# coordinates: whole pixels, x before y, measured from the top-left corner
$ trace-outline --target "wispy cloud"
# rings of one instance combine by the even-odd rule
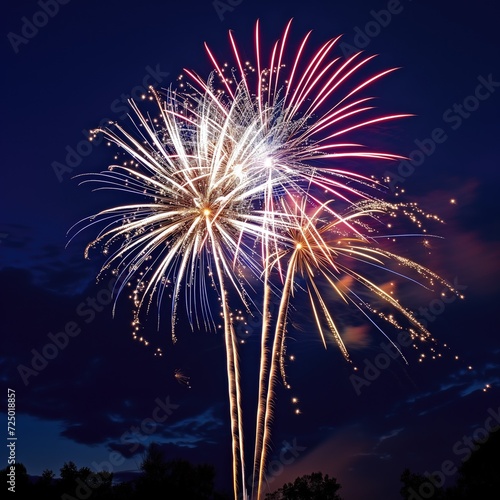
[[[196,447],[198,443],[202,442],[215,443],[213,432],[223,426],[223,422],[215,413],[215,408],[211,407],[200,414],[175,422],[171,425],[166,426],[162,433],[162,442],[176,445],[180,447],[187,447],[192,448]]]

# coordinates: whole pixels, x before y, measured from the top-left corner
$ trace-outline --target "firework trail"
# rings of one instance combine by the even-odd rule
[[[280,244],[277,237],[283,216],[276,200],[284,194],[298,194],[310,202],[322,204],[315,193],[321,192],[349,203],[353,197],[369,199],[366,188],[375,186],[372,179],[344,169],[327,167],[317,168],[314,164],[328,160],[337,161],[348,158],[395,159],[397,155],[379,151],[372,151],[359,144],[342,140],[343,136],[372,125],[408,115],[377,115],[369,104],[371,97],[358,97],[361,91],[393,70],[384,71],[371,76],[352,87],[351,79],[370,62],[373,57],[362,58],[359,52],[346,60],[331,55],[339,38],[329,40],[308,59],[305,54],[310,33],[304,37],[288,71],[284,63],[285,50],[291,22],[287,26],[281,39],[274,44],[269,62],[263,63],[258,21],[255,30],[255,65],[242,60],[234,37],[230,32],[230,40],[237,68],[227,75],[227,66],[219,63],[207,46],[207,51],[221,80],[224,95],[238,108],[244,110],[243,115],[253,123],[258,122],[257,132],[262,138],[259,143],[265,146],[264,161],[259,163],[269,182],[264,194],[264,202],[266,217],[263,223],[267,235],[262,243],[262,255],[264,271],[264,283],[263,326],[261,334],[261,359],[253,474],[258,484],[257,498],[261,496],[261,488],[269,435],[268,425],[271,415],[272,388],[275,376],[272,361],[277,356],[276,343],[283,333],[274,336],[273,348],[270,354],[271,331],[269,325],[270,276],[269,256],[278,251]],[[293,284],[293,274],[287,273],[282,292],[284,299],[277,322],[285,323],[288,296]],[[189,72],[202,89],[209,90],[200,77]],[[330,316],[328,316],[339,345],[343,344]],[[295,253],[288,266],[295,266]],[[281,259],[276,259],[277,267],[281,267]],[[339,215],[329,209],[335,218]]]
[[[136,203],[107,209],[75,225],[74,236],[98,223],[104,226],[85,252],[99,246],[107,257],[102,269],[118,276],[117,296],[135,279],[133,295],[136,311],[134,326],[137,332],[140,312],[155,305],[159,312],[163,301],[170,300],[170,330],[174,342],[180,296],[192,328],[216,328],[210,300],[213,290],[219,298],[225,343],[232,442],[234,495],[247,498],[238,345],[235,335],[229,297],[230,293],[246,307],[252,302],[253,283],[259,279],[263,289],[261,351],[252,472],[251,498],[262,499],[276,385],[280,374],[286,383],[284,356],[290,304],[296,293],[307,292],[315,324],[325,346],[331,337],[349,362],[350,358],[323,290],[333,290],[343,303],[358,310],[385,335],[373,317],[388,321],[394,328],[402,328],[398,316],[413,325],[409,330],[413,338],[428,338],[429,333],[406,308],[363,272],[363,265],[406,277],[415,283],[443,281],[430,270],[385,248],[387,236],[382,218],[403,214],[421,227],[420,218],[426,215],[409,205],[387,203],[374,196],[384,188],[373,176],[366,176],[346,167],[356,160],[396,160],[400,156],[366,147],[355,138],[372,126],[409,115],[379,113],[363,91],[394,69],[362,77],[372,59],[357,53],[346,59],[333,54],[338,38],[330,40],[308,57],[308,32],[288,65],[286,49],[291,23],[287,25],[282,37],[274,44],[268,62],[263,60],[258,21],[255,30],[255,63],[244,62],[231,32],[230,40],[236,67],[220,64],[207,46],[207,51],[215,69],[208,81],[186,69],[192,81],[184,91],[168,90],[163,96],[150,89],[158,108],[158,119],[145,114],[131,101],[133,133],[119,125],[97,130],[127,156],[127,161],[84,179],[82,183],[98,183],[97,189],[119,190],[139,198]],[[366,299],[367,293],[385,301],[396,313],[390,314],[376,310]],[[281,295],[278,315],[271,318],[270,305],[274,293]],[[181,372],[175,374],[179,381],[185,381]]]
[[[257,163],[268,183],[263,195],[265,233],[261,249],[264,288],[263,317],[261,336],[261,358],[252,487],[252,495],[256,484],[256,498],[261,499],[267,453],[269,448],[274,392],[278,372],[286,385],[284,361],[286,326],[290,299],[295,290],[295,276],[298,272],[307,283],[306,289],[317,328],[326,347],[323,323],[347,360],[349,355],[318,283],[318,276],[346,303],[357,308],[380,330],[366,312],[377,313],[361,295],[352,289],[343,290],[339,284],[346,276],[389,304],[415,327],[409,329],[413,338],[430,333],[415,318],[413,314],[379,286],[355,271],[356,264],[363,263],[385,269],[387,260],[414,270],[431,284],[435,279],[447,285],[431,271],[416,263],[381,248],[379,236],[366,235],[382,214],[393,217],[400,210],[414,221],[413,207],[391,205],[375,198],[372,188],[380,188],[373,179],[335,166],[347,159],[393,160],[400,158],[392,153],[370,150],[362,145],[343,138],[376,124],[408,116],[403,114],[379,115],[370,103],[371,97],[362,96],[361,92],[394,69],[379,72],[361,80],[353,86],[352,81],[375,56],[363,57],[360,52],[346,59],[331,55],[340,37],[327,41],[311,56],[305,56],[310,33],[303,39],[289,66],[285,64],[286,48],[291,22],[286,27],[281,39],[274,43],[268,62],[263,62],[258,21],[255,27],[255,64],[242,59],[233,33],[229,33],[236,68],[219,63],[210,49],[206,48],[220,81],[219,98],[243,110],[242,115],[252,123],[259,122],[255,132],[263,138],[258,143],[265,145],[263,160]],[[273,332],[269,308],[271,293],[270,280],[274,267],[281,278],[281,301]],[[333,207],[334,198],[348,205],[348,211],[343,216]],[[398,328],[402,328],[394,316],[378,312],[378,316]],[[188,72],[203,90],[210,90],[200,77],[192,72]],[[309,206],[318,207],[311,216],[306,213]]]
[[[287,262],[282,267],[286,269],[279,308],[276,319],[270,359],[270,368],[266,391],[261,454],[257,474],[257,489],[256,498],[261,498],[270,439],[276,384],[280,374],[285,386],[289,387],[286,379],[285,362],[286,347],[285,342],[290,302],[298,291],[307,293],[315,324],[325,349],[330,338],[336,344],[347,361],[352,362],[328,303],[332,301],[331,294],[325,299],[326,292],[330,290],[341,299],[339,303],[357,309],[385,336],[407,363],[406,359],[398,347],[370,316],[377,316],[399,330],[404,329],[399,317],[409,324],[408,331],[412,340],[423,340],[431,338],[430,333],[411,311],[402,306],[397,299],[356,269],[374,267],[424,286],[438,282],[459,296],[458,291],[430,270],[411,260],[393,253],[381,247],[379,239],[389,239],[379,233],[387,227],[380,222],[386,216],[392,219],[400,212],[413,219],[416,207],[400,204],[385,203],[381,200],[355,203],[341,216],[332,216],[327,202],[307,214],[306,199],[296,197],[282,202],[284,212],[296,218],[296,223],[290,226],[283,244],[277,254],[273,256],[268,265],[273,266],[280,260]],[[366,295],[377,297],[395,312],[388,314],[378,311],[367,302]],[[419,281],[397,270],[401,265],[410,269],[418,276]],[[380,221],[379,232],[374,221]]]
[[[147,119],[132,102],[138,134],[134,136],[117,124],[114,129],[97,130],[122,149],[133,160],[115,166],[82,182],[98,182],[101,189],[119,190],[139,196],[147,201],[108,209],[83,221],[84,227],[75,226],[75,236],[82,230],[99,222],[105,222],[104,228],[86,250],[86,256],[92,247],[102,245],[104,254],[109,255],[102,270],[112,270],[122,284],[117,291],[118,295],[134,276],[139,276],[135,289],[138,311],[144,306],[149,308],[155,295],[158,309],[167,289],[172,286],[171,331],[174,341],[178,305],[182,285],[185,291],[185,303],[192,328],[202,322],[207,328],[214,323],[209,302],[209,288],[217,289],[222,309],[227,360],[227,369],[233,445],[235,496],[237,492],[238,476],[244,477],[243,444],[239,363],[227,294],[228,282],[246,304],[244,269],[252,273],[257,267],[247,240],[262,237],[262,214],[252,214],[252,197],[263,189],[259,184],[259,179],[250,174],[242,178],[241,171],[248,158],[231,133],[231,128],[237,131],[238,125],[231,109],[225,109],[208,95],[200,96],[195,109],[182,108],[174,92],[168,92],[165,101],[156,95],[161,118],[159,122]]]

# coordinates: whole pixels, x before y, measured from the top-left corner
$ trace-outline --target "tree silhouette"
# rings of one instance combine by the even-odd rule
[[[114,500],[133,500],[137,499],[136,492],[135,481],[129,481],[127,482],[120,483],[113,486],[113,493],[111,498]]]
[[[151,443],[145,452],[145,456],[141,464],[140,469],[142,470],[143,474],[137,483],[137,491],[152,500],[165,496],[165,489],[167,478],[168,465],[164,458],[161,448],[156,443]]]
[[[500,435],[497,431],[489,435],[488,440],[481,444],[476,442],[472,445],[470,457],[458,467],[458,478],[455,486],[444,488],[440,486],[445,480],[437,476],[433,478],[411,472],[407,469],[400,475],[403,486],[400,491],[403,498],[407,500],[420,500],[424,498],[434,500],[497,500],[500,496]]]
[[[38,485],[47,486],[48,486],[52,485],[55,475],[53,471],[49,469],[45,469],[37,482]]]
[[[140,468],[142,473],[137,479],[113,485],[113,474],[105,471],[96,472],[87,467],[78,468],[73,461],[64,462],[57,479],[52,470],[45,469],[40,477],[30,479],[25,466],[20,463],[13,465],[15,474],[15,492],[19,497],[40,500],[157,500],[230,500],[231,497],[215,492],[214,488],[215,468],[208,464],[194,465],[184,460],[165,461],[160,445],[151,444],[147,450]],[[0,471],[9,488],[10,465]]]
[[[35,484],[34,490],[36,491],[36,495],[38,499],[42,500],[46,500],[50,499],[54,497],[53,493],[55,488],[55,475],[53,471],[49,469],[45,469],[41,476]]]
[[[482,500],[497,500],[500,496],[500,433],[491,433],[488,440],[482,444],[476,444],[478,447],[471,455],[469,459],[460,466],[459,471],[459,475],[456,488],[453,489],[457,499],[479,498]]]
[[[443,489],[439,485],[440,483],[438,478],[431,478],[420,474],[412,473],[409,469],[405,469],[401,476],[401,481],[403,482],[403,486],[400,491],[402,497],[407,500],[419,500],[425,498],[431,498],[434,500],[439,500],[447,498]]]
[[[110,497],[112,486],[112,474],[104,471],[98,472],[93,472],[89,467],[83,467],[78,469],[75,463],[71,461],[65,462],[63,466],[60,470],[60,475],[61,479],[57,482],[56,489],[61,500],[72,500],[80,498],[92,498],[92,500],[98,500]]]
[[[266,495],[266,500],[341,500],[341,498],[337,493],[341,486],[334,477],[330,478],[327,473],[324,477],[320,471],[312,474],[296,478],[293,483],[287,483],[275,492]]]
[[[13,491],[20,497],[26,497],[31,493],[32,488],[26,468],[22,463],[17,463],[7,466],[6,468],[1,470],[1,476],[8,489],[10,486],[9,480],[10,467],[14,467],[15,479],[15,483],[14,490],[9,491],[9,493]]]
[[[60,470],[60,480],[58,485],[60,490],[64,493],[74,492],[77,486],[76,480],[78,476],[78,470],[76,465],[73,461],[69,461],[64,463]]]
[[[202,500],[215,498],[214,485],[215,471],[212,465],[194,465],[184,460],[165,461],[163,454],[159,445],[152,443],[148,448],[141,466],[143,473],[142,477],[137,481],[136,491],[141,498],[147,498],[152,500],[165,498],[182,500],[190,498]]]

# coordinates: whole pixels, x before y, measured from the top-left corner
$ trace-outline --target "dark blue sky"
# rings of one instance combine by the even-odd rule
[[[271,490],[299,475],[319,470],[339,478],[345,500],[399,498],[399,476],[405,466],[420,472],[436,470],[448,459],[458,466],[466,455],[464,439],[486,426],[488,417],[499,412],[500,353],[496,315],[500,249],[497,212],[500,76],[497,3],[491,1],[467,2],[381,1],[260,1],[182,2],[70,0],[44,17],[40,1],[7,2],[0,22],[4,68],[2,102],[3,132],[0,234],[2,349],[0,369],[5,399],[8,387],[17,390],[17,456],[33,475],[48,467],[58,471],[66,459],[91,468],[111,460],[114,472],[137,470],[143,448],[151,439],[163,443],[168,456],[215,464],[220,487],[230,489],[230,442],[222,336],[204,332],[178,331],[179,343],[172,347],[167,329],[149,331],[149,349],[132,341],[130,302],[120,299],[114,319],[109,302],[109,275],[96,284],[95,276],[103,260],[96,254],[91,261],[83,260],[84,237],[65,248],[67,230],[77,221],[113,203],[114,198],[79,186],[73,174],[100,171],[111,163],[113,151],[102,145],[83,145],[88,131],[104,120],[124,120],[126,95],[139,95],[144,83],[166,88],[187,67],[206,77],[211,67],[202,45],[205,40],[222,59],[231,57],[227,31],[233,28],[240,45],[251,54],[254,22],[259,17],[267,47],[280,36],[287,21],[294,17],[292,40],[296,42],[312,28],[314,45],[343,33],[346,51],[351,45],[379,55],[374,68],[402,67],[372,89],[382,109],[417,115],[380,131],[377,139],[394,152],[412,157],[414,166],[375,163],[363,172],[392,176],[393,184],[406,191],[400,198],[438,213],[447,222],[436,231],[446,239],[436,241],[425,263],[448,280],[462,286],[466,299],[445,304],[440,298],[441,290],[404,292],[405,303],[427,319],[431,331],[443,347],[441,360],[418,363],[412,348],[405,350],[410,366],[397,359],[366,385],[354,388],[351,369],[332,345],[326,352],[306,318],[292,336],[288,351],[297,358],[288,369],[293,392],[279,391],[273,437]],[[358,367],[363,368],[381,354],[384,338],[361,326],[344,331]],[[254,325],[241,354],[247,376],[253,373],[258,325]],[[178,383],[173,374],[177,368],[191,378],[191,389]],[[291,396],[299,397],[301,414],[295,416]],[[154,357],[154,345],[163,347],[164,357]],[[57,353],[45,346],[59,340]],[[44,349],[48,362],[35,359]],[[392,9],[391,19],[377,11]],[[250,415],[252,400],[244,407]],[[28,27],[35,20],[41,27]]]

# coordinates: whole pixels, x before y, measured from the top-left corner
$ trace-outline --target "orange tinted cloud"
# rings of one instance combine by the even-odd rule
[[[344,329],[342,333],[342,338],[348,349],[359,349],[367,347],[370,343],[370,339],[368,334],[370,329],[369,324],[365,324],[360,326],[349,326]]]

